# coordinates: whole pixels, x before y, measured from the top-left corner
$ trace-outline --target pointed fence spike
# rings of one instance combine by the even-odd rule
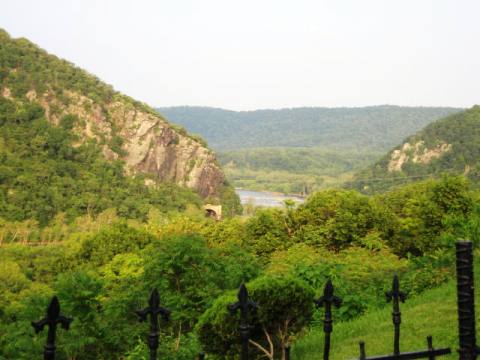
[[[237,296],[239,301],[242,303],[246,302],[248,299],[248,291],[245,284],[242,281],[242,284],[240,286],[239,291]]]
[[[395,274],[393,279],[393,283],[392,285],[393,291],[397,292],[398,294],[399,290],[399,281],[398,276],[399,275]]]
[[[334,289],[333,286],[332,281],[329,279],[326,284],[324,290],[324,296],[333,296]]]
[[[160,297],[157,289],[155,288],[151,293],[150,299],[149,300],[149,304],[151,308],[158,308],[160,304]]]
[[[47,314],[47,315],[50,319],[54,319],[58,317],[60,313],[60,304],[58,299],[57,296],[54,296],[51,301],[48,307]]]

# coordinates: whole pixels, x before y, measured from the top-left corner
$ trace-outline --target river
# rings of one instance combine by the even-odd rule
[[[253,203],[254,206],[275,207],[280,207],[284,206],[284,200],[291,199],[298,203],[303,203],[304,199],[300,197],[294,196],[290,196],[277,193],[262,191],[256,191],[241,189],[235,189],[236,193],[240,198],[242,204]]]

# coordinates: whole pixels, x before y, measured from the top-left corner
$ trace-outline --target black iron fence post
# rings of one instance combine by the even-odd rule
[[[400,355],[400,334],[401,314],[399,305],[399,301],[404,302],[406,298],[406,294],[400,291],[399,280],[396,274],[393,279],[392,286],[392,290],[386,293],[387,301],[392,301],[393,303],[392,319],[394,326],[394,350],[393,355]]]
[[[459,356],[460,360],[472,360],[476,359],[477,353],[476,337],[475,316],[474,287],[473,264],[473,246],[471,241],[460,240],[456,242],[456,259],[457,281],[458,322],[459,324]]]
[[[150,352],[150,360],[157,360],[157,352],[159,345],[159,333],[158,316],[161,315],[165,321],[168,321],[170,317],[170,311],[160,306],[160,298],[157,289],[154,289],[151,294],[149,300],[149,306],[142,310],[134,311],[139,317],[139,321],[146,321],[149,314],[150,316],[150,331],[148,341],[148,345]]]
[[[364,360],[366,359],[365,342],[361,341],[359,342],[360,354],[359,358],[360,360]]]
[[[433,353],[434,349],[433,344],[433,339],[431,335],[427,336],[427,343],[428,351],[430,352],[429,356],[429,360],[435,360],[435,355]]]
[[[401,323],[400,302],[404,302],[407,296],[400,290],[400,286],[398,276],[395,275],[392,282],[392,290],[386,293],[387,301],[393,301],[393,306],[392,317],[394,328],[394,349],[393,354],[389,355],[371,356],[366,356],[365,344],[362,340],[359,344],[360,350],[359,360],[407,360],[427,358],[430,360],[434,360],[436,357],[446,355],[451,353],[451,348],[443,348],[435,349],[433,346],[432,336],[427,336],[427,349],[418,351],[400,353],[400,327]]]
[[[60,313],[60,305],[57,297],[55,295],[51,301],[48,307],[46,316],[41,320],[31,323],[34,328],[36,333],[41,332],[46,325],[48,328],[48,332],[46,345],[44,347],[44,360],[55,360],[56,348],[56,334],[57,324],[59,324],[64,328],[62,329],[68,330],[71,322],[74,320],[64,316]]]
[[[341,306],[342,302],[342,299],[334,295],[334,288],[332,282],[328,280],[324,288],[324,293],[319,299],[315,301],[317,307],[325,306],[324,325],[324,345],[323,360],[329,360],[331,338],[331,334],[333,330],[332,304],[336,306],[337,308]]]
[[[250,327],[248,321],[248,315],[250,310],[255,310],[257,307],[255,303],[249,299],[247,289],[244,283],[242,283],[239,290],[238,295],[238,299],[239,301],[235,303],[228,306],[229,311],[233,314],[239,309],[240,309],[241,318],[240,323],[240,331],[242,347],[241,354],[241,360],[248,360],[249,358],[248,345],[250,337]]]

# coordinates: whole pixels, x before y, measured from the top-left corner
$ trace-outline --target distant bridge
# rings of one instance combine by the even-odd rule
[[[222,219],[222,207],[221,205],[217,205],[208,204],[204,205],[204,208],[206,216],[213,218],[218,221]]]

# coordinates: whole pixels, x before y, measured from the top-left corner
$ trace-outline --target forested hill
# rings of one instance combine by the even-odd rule
[[[66,117],[71,124],[71,132],[76,135],[78,144],[93,140],[100,146],[104,157],[110,161],[121,160],[126,173],[130,175],[141,175],[146,177],[150,183],[161,183],[170,182],[193,189],[203,197],[218,195],[223,186],[224,176],[216,161],[214,153],[208,149],[200,139],[188,135],[183,129],[173,126],[153,109],[118,92],[94,76],[68,62],[48,53],[26,39],[12,39],[7,32],[0,29],[0,98],[12,102],[17,106],[35,104],[43,107],[45,119],[51,124],[57,127]]]
[[[386,105],[360,108],[327,108],[311,107],[276,110],[243,111],[239,112],[207,107],[165,107],[156,109],[172,121],[185,127],[188,131],[199,134],[204,137],[212,148],[223,151],[247,148],[280,146],[285,147],[307,147],[350,148],[365,147],[377,151],[386,151],[434,120],[462,110],[457,108],[419,107],[404,107]]]
[[[350,186],[368,193],[385,190],[397,185],[430,177],[438,177],[445,173],[454,174],[464,174],[475,183],[480,179],[480,106],[474,106],[473,108],[448,116],[432,123],[414,135],[410,136],[400,145],[391,150],[379,161],[356,175]]]

